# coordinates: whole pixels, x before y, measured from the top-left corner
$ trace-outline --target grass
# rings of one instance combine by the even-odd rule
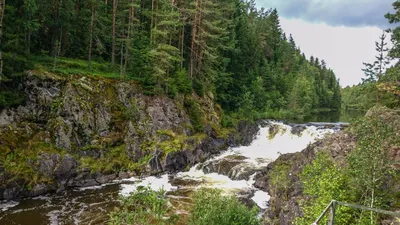
[[[53,57],[45,56],[39,56],[34,58],[35,69],[41,71],[51,71],[58,74],[63,75],[91,75],[114,79],[120,79],[120,74],[111,64],[107,62],[98,62],[92,61],[90,70],[89,68],[87,60],[76,59],[68,58],[61,57],[57,58],[56,63]]]
[[[64,152],[60,150],[49,144],[42,142],[37,142],[26,148],[21,149],[17,149],[5,155],[1,156],[0,160],[3,164],[5,170],[10,176],[6,183],[8,183],[22,179],[26,181],[26,188],[30,189],[37,184],[42,183],[51,183],[52,179],[44,175],[39,173],[37,169],[39,156],[43,153],[49,153],[47,154],[57,153],[63,155]]]
[[[126,152],[125,145],[121,145],[110,149],[106,152],[104,157],[96,159],[89,157],[83,157],[79,159],[82,168],[89,168],[93,174],[95,172],[109,173],[113,173],[123,171],[134,171],[139,173],[143,171],[148,162],[150,158],[150,155],[144,157],[140,159],[138,163],[134,163],[129,157]]]
[[[158,130],[157,133],[159,136],[162,135],[166,135],[168,138],[165,140],[154,143],[153,142],[154,146],[152,146],[160,149],[164,151],[165,154],[173,152],[177,152],[182,151],[186,149],[193,149],[194,145],[198,144],[199,143],[206,138],[206,134],[202,133],[198,133],[192,136],[187,136],[183,134],[177,134],[170,130]]]
[[[282,110],[265,111],[267,112],[260,113],[256,113],[254,117],[255,117],[255,120],[266,119],[295,119],[303,116],[301,115],[297,115],[290,111],[281,109]]]

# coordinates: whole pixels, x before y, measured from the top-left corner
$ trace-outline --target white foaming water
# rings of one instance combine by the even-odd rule
[[[266,192],[259,190],[255,192],[253,197],[251,199],[262,209],[266,209],[267,207],[267,202],[269,201],[270,197],[267,192]]]
[[[0,211],[5,211],[18,205],[19,203],[15,201],[0,201]]]
[[[280,154],[292,153],[300,151],[306,148],[308,144],[313,142],[327,134],[333,133],[334,129],[318,129],[314,126],[308,126],[299,136],[291,133],[292,127],[279,122],[271,122],[266,128],[261,128],[257,137],[250,146],[246,146],[231,148],[220,155],[209,160],[210,161],[218,160],[233,155],[240,155],[246,157],[246,162],[258,169],[267,166],[269,162],[276,160]],[[241,191],[249,190],[254,192],[254,197],[251,199],[262,209],[266,209],[270,197],[267,193],[253,187],[255,173],[251,176],[249,180],[232,180],[227,176],[215,173],[206,174],[195,166],[187,172],[178,173],[175,177],[186,180],[199,182],[194,189],[204,187],[221,189],[227,194],[235,194]],[[162,188],[167,191],[175,190],[182,187],[175,187],[170,184],[168,176],[165,175],[159,178],[153,177],[149,177],[138,183],[132,184],[122,184],[120,193],[125,196],[134,191],[139,186],[149,186],[155,190]],[[280,130],[275,136],[270,138],[269,126],[275,126]]]
[[[279,127],[279,131],[274,137],[270,139],[269,127],[261,128],[259,134],[250,146],[243,146],[230,149],[215,159],[220,159],[230,155],[241,155],[247,157],[249,162],[256,164],[264,164],[265,158],[271,161],[275,160],[282,154],[292,153],[300,151],[306,148],[307,145],[322,137],[326,134],[332,133],[335,131],[331,129],[318,129],[314,126],[307,126],[300,136],[291,133],[292,127],[279,122],[271,122],[270,125]],[[260,161],[259,159],[264,159]]]
[[[143,186],[147,187],[147,186],[154,190],[158,190],[162,189],[168,192],[176,188],[169,183],[169,179],[167,174],[164,175],[160,177],[158,177],[150,176],[139,182],[134,184],[121,184],[121,187],[120,194],[124,196],[129,196],[131,192],[135,192],[139,186]]]

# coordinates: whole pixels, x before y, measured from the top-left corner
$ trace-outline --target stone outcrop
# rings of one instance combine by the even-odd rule
[[[302,151],[297,153],[281,155],[277,160],[271,163],[260,173],[256,177],[255,187],[256,187],[268,192],[271,197],[269,203],[269,209],[264,213],[265,224],[294,224],[295,218],[303,216],[299,202],[307,201],[308,196],[304,195],[302,184],[300,180],[300,175],[304,167],[315,159],[317,152],[324,152],[334,160],[336,164],[340,166],[346,163],[346,158],[351,151],[356,148],[357,140],[356,136],[351,132],[347,130],[343,130],[328,136],[310,145]],[[400,115],[399,111],[393,110],[383,107],[374,107],[367,112],[366,118],[379,118],[392,127],[394,135],[392,138],[400,137]],[[287,172],[289,181],[286,190],[278,189],[272,185],[272,179],[270,176],[274,170],[278,170],[281,165],[288,165],[288,170]],[[393,162],[394,169],[400,169],[400,147],[392,145],[387,151]],[[346,128],[348,124],[311,123],[309,125],[313,125],[318,127],[335,128],[339,125]],[[392,190],[400,190],[400,185],[394,183],[389,185]],[[302,129],[301,125],[295,125],[295,133]],[[390,224],[394,221],[391,221],[387,224]]]
[[[117,179],[135,175],[150,174],[180,171],[206,159],[230,146],[250,144],[258,130],[258,125],[241,122],[236,130],[223,137],[218,135],[220,108],[214,104],[212,93],[201,98],[195,95],[190,96],[199,106],[204,124],[204,137],[194,140],[191,119],[184,104],[186,96],[179,96],[174,99],[163,96],[145,96],[139,85],[133,81],[121,81],[89,76],[73,76],[65,77],[53,74],[30,71],[25,78],[24,87],[27,99],[26,105],[0,111],[0,199],[10,199],[22,196],[34,196],[49,192],[60,192],[71,187],[81,187],[102,184]],[[171,150],[160,147],[159,143],[169,139],[174,140],[176,134],[183,138],[182,145],[177,149]],[[101,169],[96,170],[93,164],[108,162],[116,164],[112,168],[102,165]],[[14,164],[24,164],[21,170],[13,172]],[[171,133],[171,138],[162,133]]]
[[[306,200],[306,196],[303,195],[303,187],[299,177],[304,166],[312,162],[315,158],[317,152],[324,151],[333,158],[336,162],[343,162],[348,153],[355,148],[356,139],[344,131],[340,131],[310,145],[307,148],[300,152],[282,155],[275,161],[269,164],[267,168],[262,172],[257,175],[255,185],[256,187],[268,192],[271,197],[269,203],[269,207],[265,214],[264,213],[265,224],[294,224],[295,218],[302,215],[299,203],[302,200]],[[271,178],[269,175],[271,171],[283,164],[289,165],[288,171],[289,185],[286,190],[276,189],[272,184]]]

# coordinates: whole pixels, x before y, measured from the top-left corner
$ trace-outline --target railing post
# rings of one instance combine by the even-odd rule
[[[337,205],[336,201],[333,200],[331,206],[330,218],[329,219],[328,225],[334,225],[335,221],[336,205]]]

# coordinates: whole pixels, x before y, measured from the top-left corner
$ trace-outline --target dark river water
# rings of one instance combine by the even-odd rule
[[[334,122],[332,123],[340,122],[344,122],[349,123],[364,116],[366,112],[365,111],[355,110],[343,110],[345,109],[338,111],[332,111],[315,113],[308,117],[301,119],[293,119],[288,121],[290,122],[297,123],[318,122]]]
[[[55,225],[90,224],[107,224],[109,212],[118,205],[118,195],[128,195],[139,186],[149,186],[154,189],[162,188],[167,191],[167,196],[174,207],[181,213],[186,213],[188,199],[190,194],[200,187],[219,188],[228,194],[245,196],[260,208],[260,212],[266,209],[269,198],[269,194],[253,187],[254,177],[257,173],[282,154],[300,151],[315,140],[335,131],[335,129],[309,126],[299,134],[292,134],[292,127],[279,122],[271,122],[265,127],[261,128],[257,137],[250,146],[231,148],[217,156],[193,167],[189,171],[171,175],[164,175],[160,177],[150,177],[139,179],[134,177],[107,185],[67,191],[59,195],[51,194],[44,196],[6,202],[0,202],[0,225],[35,225],[48,224]],[[310,119],[310,121],[346,122],[350,116],[338,116],[331,113],[326,113]],[[274,126],[276,132],[272,136],[270,132],[270,126]]]

